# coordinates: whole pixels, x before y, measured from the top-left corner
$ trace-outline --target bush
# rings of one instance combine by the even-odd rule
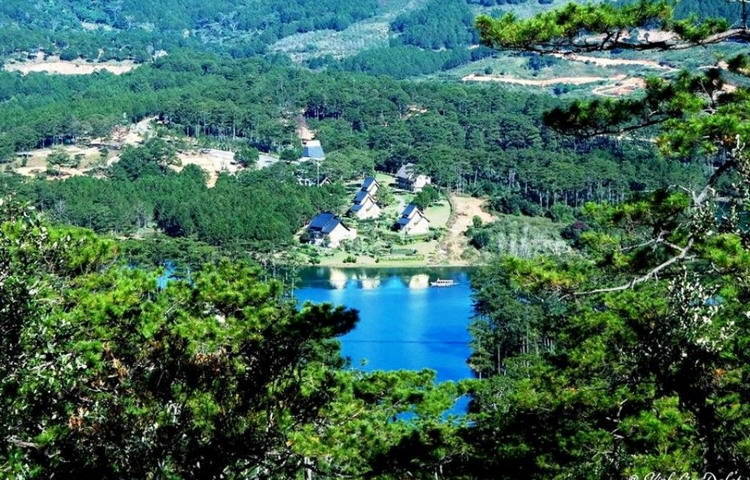
[[[574,218],[574,212],[573,208],[565,204],[561,203],[555,203],[548,211],[548,215],[553,221],[558,222],[571,222]]]
[[[49,166],[64,167],[71,167],[75,168],[79,166],[81,158],[80,156],[73,157],[68,153],[61,149],[57,149],[50,154],[47,158],[47,162]]]
[[[563,239],[569,240],[576,244],[578,243],[582,234],[592,229],[587,223],[580,221],[576,221],[566,227],[561,231],[561,235]]]
[[[440,192],[437,188],[431,185],[427,185],[422,191],[417,194],[412,202],[414,204],[418,207],[423,210],[434,204],[439,201],[441,197]]]
[[[251,147],[243,147],[235,153],[235,160],[241,165],[246,168],[250,167],[255,166],[259,159],[259,152],[257,148]]]

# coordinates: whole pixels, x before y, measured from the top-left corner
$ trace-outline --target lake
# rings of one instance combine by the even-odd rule
[[[343,355],[352,359],[352,367],[365,370],[432,369],[436,371],[438,381],[459,380],[473,377],[466,361],[470,353],[468,325],[473,314],[470,280],[470,270],[454,268],[380,269],[352,269],[313,268],[303,270],[299,287],[294,292],[299,302],[330,303],[355,309],[360,312],[360,320],[353,331],[341,337]],[[443,288],[431,287],[430,282],[439,278],[455,280],[456,286]]]

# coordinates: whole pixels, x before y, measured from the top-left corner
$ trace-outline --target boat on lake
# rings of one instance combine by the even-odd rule
[[[456,285],[457,284],[455,280],[449,279],[437,279],[437,280],[430,283],[431,287],[452,287]]]

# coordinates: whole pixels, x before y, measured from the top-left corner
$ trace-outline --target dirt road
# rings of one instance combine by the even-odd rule
[[[468,263],[464,257],[464,254],[468,248],[468,238],[464,235],[472,225],[474,216],[481,218],[484,223],[489,223],[497,220],[494,216],[484,210],[486,200],[467,196],[451,195],[451,203],[454,209],[451,220],[448,225],[448,231],[440,243],[438,248],[439,252],[439,261],[444,264],[451,264],[460,265]]]
[[[550,86],[559,84],[578,85],[609,81],[620,81],[625,79],[626,75],[618,75],[610,77],[587,76],[571,77],[558,77],[547,79],[527,79],[509,76],[495,75],[487,75],[471,74],[461,78],[465,82],[494,82],[514,84],[528,86]]]
[[[676,69],[667,65],[663,65],[656,61],[652,60],[619,59],[613,58],[608,58],[589,56],[577,54],[570,54],[556,53],[551,55],[565,60],[585,63],[589,63],[604,67],[621,66],[638,66],[669,71],[675,71]]]

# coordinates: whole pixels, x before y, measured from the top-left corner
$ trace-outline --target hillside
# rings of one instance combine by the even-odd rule
[[[658,52],[609,52],[596,57],[558,58],[491,50],[477,45],[478,39],[473,27],[473,18],[482,12],[497,16],[511,13],[523,18],[566,4],[567,0],[372,0],[354,2],[347,0],[298,0],[284,4],[270,0],[246,0],[242,2],[179,0],[158,3],[130,0],[113,3],[54,0],[30,8],[25,1],[11,0],[0,4],[0,58],[8,71],[81,75],[105,70],[119,75],[160,57],[184,49],[240,58],[263,56],[275,62],[292,62],[312,70],[347,71],[389,76],[400,79],[430,76],[441,80],[500,83],[506,88],[542,91],[554,96],[571,97],[582,94],[616,97],[639,90],[649,75],[666,75],[680,68],[700,69],[736,52],[736,44],[708,48],[688,54]],[[738,19],[738,7],[721,0],[702,1],[684,0],[677,5],[678,17],[694,12],[703,17],[721,15]]]

